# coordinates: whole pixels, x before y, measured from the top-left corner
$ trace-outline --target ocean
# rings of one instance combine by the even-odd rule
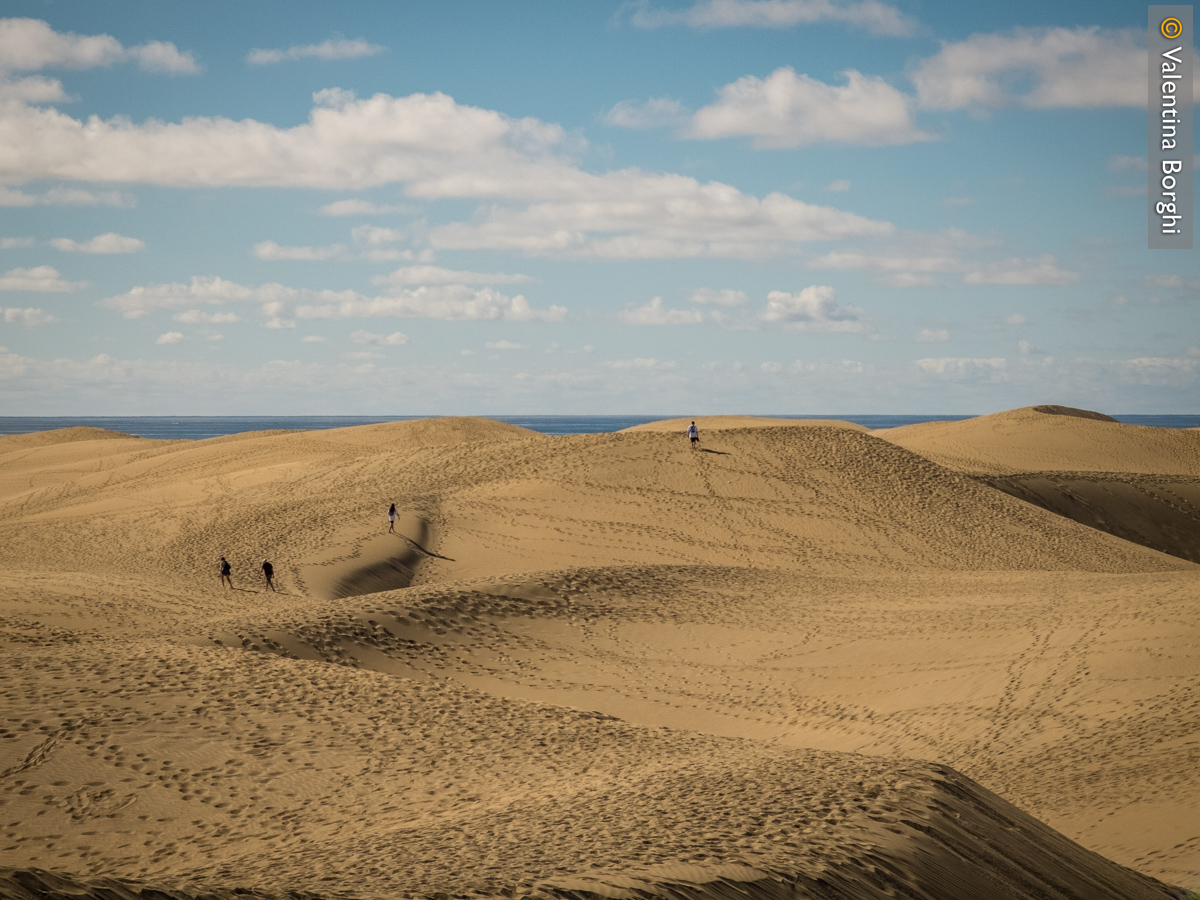
[[[183,439],[196,440],[247,432],[269,430],[315,430],[427,418],[423,416],[288,416],[282,417],[222,416],[51,417],[9,416],[0,418],[0,435],[27,433],[78,426],[90,426],[153,439]],[[683,416],[664,414],[648,416],[613,415],[605,416],[488,416],[495,419],[549,435],[609,433],[640,424]],[[779,415],[773,417],[796,419],[834,419],[853,422],[871,429],[889,428],[932,421],[959,421],[972,417],[963,415],[885,415],[828,414],[824,415]],[[1122,423],[1171,428],[1200,428],[1200,415],[1114,415]]]

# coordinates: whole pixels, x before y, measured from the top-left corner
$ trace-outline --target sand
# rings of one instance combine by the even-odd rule
[[[725,417],[699,419],[701,448],[689,448],[682,419],[612,434],[549,437],[484,419],[437,419],[318,432],[268,432],[201,441],[150,441],[88,428],[0,438],[0,897],[361,897],[1166,898],[1200,886],[1200,572],[1190,531],[1200,520],[1200,433],[1120,425],[1096,414],[1046,407],[875,433],[844,423]],[[273,561],[279,593],[265,592],[258,565]],[[218,584],[218,557],[233,563],[234,591]],[[398,534],[387,534],[388,503],[399,506]]]

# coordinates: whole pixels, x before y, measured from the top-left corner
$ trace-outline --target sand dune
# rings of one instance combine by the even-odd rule
[[[1102,472],[1200,476],[1200,432],[1190,429],[1171,429],[1122,424],[1102,414],[1056,406],[1041,406],[1019,409],[957,422],[934,422],[876,431],[877,435],[950,468],[966,472],[1003,475],[1047,471]]]
[[[441,419],[318,432],[269,432],[197,442],[160,442],[76,431],[0,440],[0,643],[0,896],[134,896],[143,884],[176,896],[425,896],[876,898],[1182,897],[1166,883],[1200,888],[1198,566],[1014,495],[979,479],[1050,470],[1174,478],[1194,477],[1193,435],[1175,436],[1094,419],[1019,410],[954,430],[873,434],[847,424],[701,418],[702,450],[689,449],[680,420],[609,435],[550,437],[482,419]],[[1104,509],[1126,532],[1176,534],[1188,512],[1172,499],[1161,516],[1142,503]],[[264,592],[257,565],[272,559],[280,592]],[[220,589],[215,561],[233,562],[235,591]],[[404,512],[391,536],[384,511],[393,500]]]

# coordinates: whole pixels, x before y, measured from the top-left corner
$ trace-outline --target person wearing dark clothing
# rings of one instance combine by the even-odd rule
[[[219,566],[220,579],[223,586],[227,583],[228,588],[232,589],[231,567],[229,562],[221,556]]]
[[[397,515],[395,503],[390,506],[388,513],[389,525],[389,533],[395,533],[395,523]]]
[[[276,593],[276,589],[273,583],[273,565],[268,561],[263,561],[261,568],[266,581],[267,588]]]

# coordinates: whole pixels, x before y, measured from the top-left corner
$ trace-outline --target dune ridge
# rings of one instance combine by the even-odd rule
[[[1138,477],[1200,478],[1187,443],[1088,417],[1031,411],[948,434],[946,459],[990,460],[991,470],[942,464],[933,432],[899,437],[829,423],[703,424],[704,451],[692,451],[673,423],[615,434],[552,438],[482,419],[435,419],[321,432],[268,432],[195,443],[44,438],[38,447],[0,447],[0,667],[0,895],[104,897],[519,897],[870,898],[1179,897],[1200,883],[1200,836],[1191,802],[1200,781],[1200,672],[1195,565],[1019,499],[980,479],[1040,445],[1048,421],[1109,430],[1090,458],[1064,437],[1045,469],[1087,474],[1127,459]],[[273,559],[280,593],[264,592],[257,565]],[[215,559],[233,562],[235,591],[219,587]],[[391,501],[404,512],[392,536],[383,515]]]

